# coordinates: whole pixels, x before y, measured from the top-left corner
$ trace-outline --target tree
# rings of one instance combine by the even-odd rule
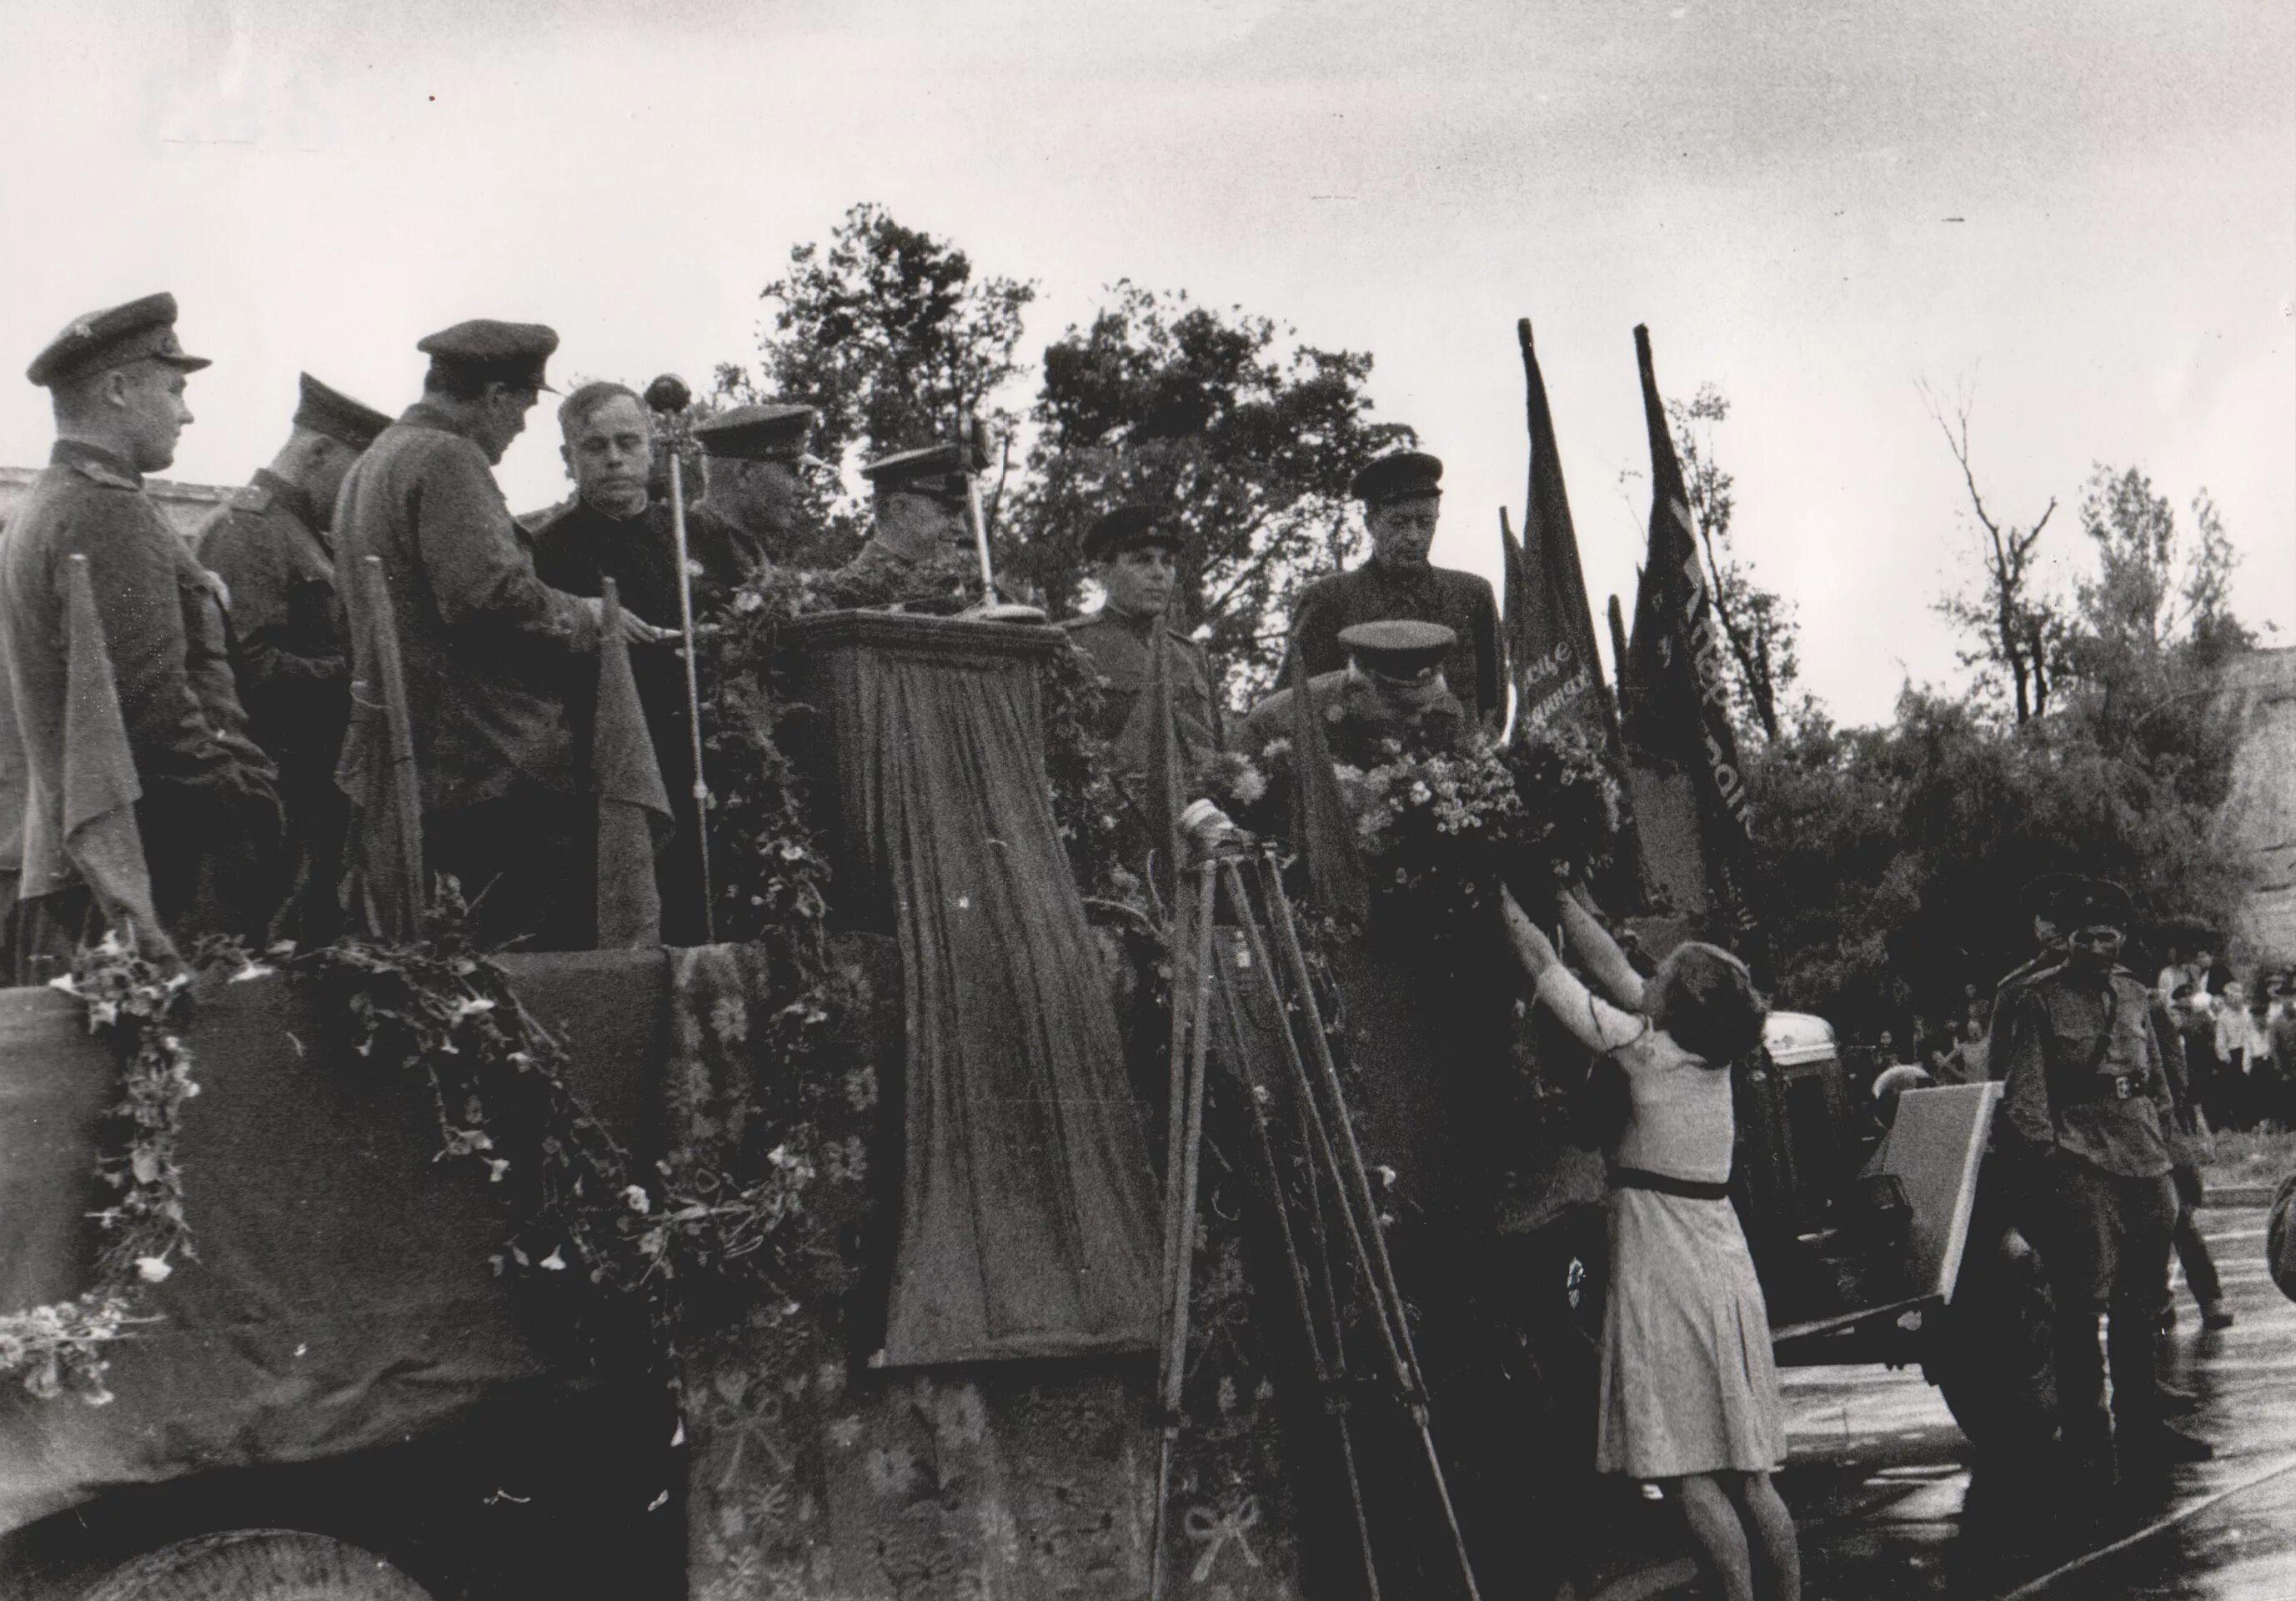
[[[1035,283],[998,276],[976,279],[970,258],[949,241],[903,226],[876,203],[855,205],[836,226],[826,250],[811,242],[792,248],[789,273],[765,286],[760,297],[775,307],[771,328],[759,335],[760,376],[732,363],[718,367],[718,393],[736,404],[767,398],[813,404],[822,413],[813,452],[841,467],[855,447],[871,456],[953,438],[960,412],[980,415],[1007,438],[1019,419],[998,398],[1024,370],[1017,356],[1024,312],[1037,293]],[[837,532],[849,539],[860,521],[857,505],[836,506]]]
[[[1667,407],[1708,572],[1715,615],[1730,649],[1730,687],[1736,720],[1759,724],[1768,741],[1781,736],[1780,700],[1799,680],[1798,620],[1793,603],[1757,582],[1751,564],[1738,558],[1730,541],[1734,505],[1734,477],[1720,465],[1712,433],[1728,417],[1731,404],[1718,385],[1703,383],[1690,401],[1669,401]]]
[[[1945,405],[1925,384],[1919,385],[1926,407],[1940,429],[1960,469],[1981,535],[1978,546],[1981,577],[1972,589],[1941,598],[1936,609],[1972,637],[1973,645],[1958,653],[1962,666],[1979,669],[1980,688],[2006,675],[2016,721],[2021,724],[2045,712],[2057,672],[2063,665],[2069,627],[2062,609],[2040,590],[2034,553],[2057,503],[2054,496],[2037,520],[2023,529],[1998,521],[1986,506],[1974,475],[1968,434],[1972,396],[1965,384],[1948,417]]]
[[[1028,483],[1014,519],[1028,536],[1012,559],[1057,609],[1074,600],[1081,580],[1075,542],[1095,516],[1127,500],[1165,505],[1189,535],[1179,590],[1190,622],[1210,625],[1211,653],[1226,665],[1232,696],[1269,686],[1282,655],[1292,598],[1310,576],[1335,569],[1361,549],[1362,531],[1343,491],[1351,471],[1376,451],[1415,439],[1409,427],[1369,421],[1369,354],[1292,346],[1292,330],[1234,308],[1220,311],[1121,280],[1088,325],[1072,326],[1046,350]]]

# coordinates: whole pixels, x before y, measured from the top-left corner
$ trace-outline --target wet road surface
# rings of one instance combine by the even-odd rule
[[[2296,1306],[2276,1292],[2263,1268],[2264,1211],[2247,1206],[2205,1209],[2201,1219],[2238,1321],[2232,1329],[2205,1333],[2178,1277],[2178,1327],[2163,1343],[2162,1376],[2199,1398],[2180,1424],[2215,1446],[2215,1461],[2177,1467],[2153,1489],[2117,1492],[2110,1502],[2079,1504],[2048,1471],[1973,1469],[1967,1445],[1938,1393],[1916,1372],[1864,1367],[1790,1369],[1783,1374],[1792,1459],[1779,1482],[1801,1529],[1806,1595],[1812,1601],[2022,1601],[2027,1597],[2089,1601],[2296,1601]],[[1647,1521],[1644,1559],[1607,1573],[1587,1601],[1683,1601],[1711,1593],[1699,1582],[1669,1518]]]

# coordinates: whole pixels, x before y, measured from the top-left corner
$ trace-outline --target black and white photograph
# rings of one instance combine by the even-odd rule
[[[2259,0],[1866,7],[1756,0],[0,0],[0,1601],[2296,1601],[2296,9]]]

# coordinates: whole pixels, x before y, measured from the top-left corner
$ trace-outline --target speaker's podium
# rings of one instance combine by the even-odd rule
[[[882,1362],[894,1367],[1149,1350],[1156,1331],[1157,1197],[1109,997],[1053,813],[1044,752],[1041,677],[1063,636],[1046,626],[873,612],[836,612],[801,619],[786,627],[783,680],[822,715],[810,758],[817,815],[831,821],[832,920],[898,937],[904,962],[906,1034],[902,1201]]]

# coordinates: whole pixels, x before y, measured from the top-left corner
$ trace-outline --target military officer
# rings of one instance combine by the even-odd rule
[[[1103,713],[1095,732],[1111,743],[1119,761],[1128,772],[1144,770],[1148,751],[1152,636],[1162,627],[1172,697],[1174,730],[1192,768],[1199,769],[1219,747],[1223,734],[1209,657],[1201,645],[1164,620],[1176,580],[1175,562],[1182,535],[1158,507],[1135,505],[1117,508],[1095,521],[1080,543],[1080,554],[1106,594],[1103,609],[1062,623],[1103,681]]]
[[[491,470],[522,429],[541,390],[557,334],[543,325],[474,319],[424,338],[415,348],[431,357],[422,398],[381,434],[347,476],[336,513],[340,561],[350,569],[370,555],[380,558],[392,605],[420,778],[424,858],[430,871],[455,875],[472,902],[473,935],[488,944],[523,939],[534,948],[581,948],[594,939],[594,824],[565,709],[575,685],[594,682],[603,602],[549,587],[537,575],[526,536],[511,517]],[[353,582],[343,590],[354,645],[353,677],[369,677],[374,664],[362,658],[366,586]],[[636,645],[668,636],[633,610],[623,611],[623,633]]]
[[[2005,1005],[2019,989],[2066,961],[2068,947],[2066,936],[2060,924],[2059,903],[2069,894],[2086,896],[2087,880],[2078,874],[2051,873],[2038,875],[2028,883],[2022,899],[2030,918],[2031,933],[2036,946],[2035,955],[2013,969],[1997,983],[1988,1017],[1988,1039],[1997,1030]]]
[[[861,550],[849,562],[822,578],[819,592],[834,604],[855,606],[899,605],[919,612],[954,613],[980,599],[980,581],[966,518],[968,489],[964,453],[956,444],[939,444],[895,453],[864,466],[863,476],[873,487],[872,532]]]
[[[2033,1174],[2027,1209],[2052,1289],[2061,1439],[2079,1466],[2109,1473],[2116,1450],[2126,1471],[2209,1457],[2210,1447],[2174,1429],[2161,1418],[2153,1334],[2167,1293],[2168,1257],[2178,1203],[2170,1178],[2174,1108],[2142,982],[2116,965],[2132,910],[2126,891],[2103,880],[2059,896],[2056,923],[2068,935],[2066,960],[2008,995],[1995,1046],[2005,1086],[2002,1118]],[[2105,1369],[2095,1333],[2098,1313],[2106,1314],[2112,1386],[2112,1437],[2107,1436]]]
[[[1310,677],[1339,669],[1347,661],[1340,634],[1354,624],[1405,618],[1441,625],[1453,631],[1454,644],[1443,664],[1448,685],[1491,733],[1505,716],[1505,675],[1496,603],[1489,583],[1474,574],[1431,566],[1428,557],[1439,512],[1442,462],[1422,451],[1400,451],[1374,458],[1354,475],[1349,492],[1362,502],[1374,551],[1365,565],[1319,579],[1302,592],[1293,610],[1291,650],[1300,654]],[[1290,682],[1288,661],[1283,682]]]
[[[229,595],[236,684],[254,737],[278,766],[287,836],[278,859],[278,911],[272,932],[307,944],[325,943],[340,932],[337,891],[347,804],[333,779],[348,712],[348,647],[335,579],[332,528],[336,497],[350,466],[390,423],[389,417],[304,374],[288,439],[267,467],[258,470],[201,532],[200,560],[224,580]]]
[[[789,403],[769,403],[736,407],[697,423],[692,432],[703,457],[704,492],[689,512],[689,538],[696,556],[707,565],[716,559],[716,545],[742,552],[751,565],[760,561],[778,565],[802,559],[816,537],[810,514],[807,475],[829,465],[806,449],[817,414],[812,406]]]
[[[26,376],[50,391],[57,436],[50,459],[0,544],[0,652],[10,682],[26,787],[22,883],[13,925],[18,979],[41,982],[68,964],[76,947],[132,918],[113,873],[76,857],[77,830],[89,819],[67,814],[66,798],[91,778],[126,779],[88,770],[104,753],[69,745],[72,681],[67,612],[71,559],[84,558],[140,796],[135,809],[159,924],[179,941],[217,932],[259,939],[268,917],[249,864],[276,847],[280,815],[274,762],[251,737],[232,675],[221,588],[144,492],[144,474],[168,467],[191,415],[184,401],[187,375],[211,364],[184,352],[176,334],[176,300],[162,292],[77,318],[32,360]]]
[[[619,384],[599,382],[579,387],[561,405],[562,455],[577,489],[573,501],[529,521],[537,576],[551,588],[581,597],[602,596],[604,579],[614,579],[621,605],[667,632],[682,627],[682,604],[670,508],[650,490],[655,437],[651,412],[638,394]],[[696,839],[701,825],[683,662],[673,650],[635,652],[631,666],[654,754],[672,809],[673,834],[656,861],[663,940],[671,945],[696,945],[706,936]],[[689,508],[686,528],[697,615],[752,571],[758,558],[755,545],[698,507]],[[578,758],[589,751],[594,709],[594,677],[578,674],[567,691],[568,713]]]
[[[1443,665],[1456,647],[1453,631],[1442,626],[1405,618],[1355,624],[1339,636],[1348,665],[1310,679],[1308,688],[1316,713],[1324,718],[1327,743],[1333,759],[1367,768],[1388,759],[1390,742],[1416,754],[1455,753],[1467,750],[1478,737],[1472,719],[1447,686]],[[1286,687],[1264,700],[1249,713],[1238,739],[1238,745],[1250,755],[1291,735],[1294,690]]]

